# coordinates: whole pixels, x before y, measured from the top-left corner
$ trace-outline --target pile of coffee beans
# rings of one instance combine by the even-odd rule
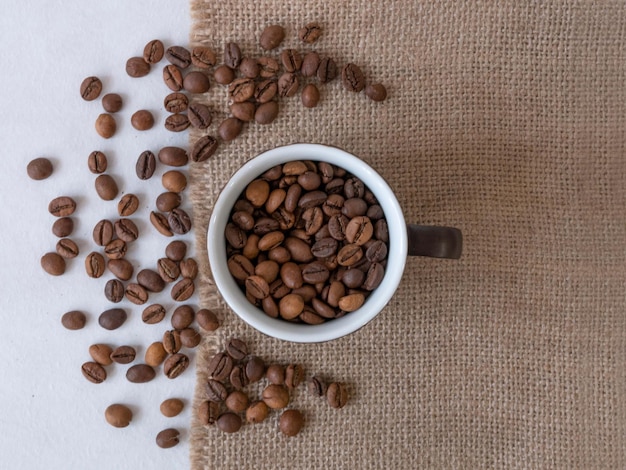
[[[233,433],[239,431],[245,423],[256,424],[265,421],[274,410],[281,413],[278,422],[279,430],[285,435],[291,437],[299,433],[304,425],[304,416],[298,409],[289,408],[292,392],[305,382],[305,370],[301,364],[293,364],[284,365],[277,363],[266,364],[260,357],[251,354],[246,343],[238,338],[231,338],[226,344],[223,350],[216,353],[209,362],[207,372],[209,377],[205,385],[205,400],[200,403],[198,413],[200,422],[205,425],[215,425],[224,433]],[[348,391],[345,383],[335,382],[328,384],[317,375],[308,380],[308,389],[314,397],[325,397],[332,408],[343,408],[348,400]],[[250,385],[261,384],[255,388],[259,393],[255,397]]]
[[[248,300],[271,317],[309,324],[319,324],[354,311],[361,307],[369,295],[381,282],[384,276],[389,238],[387,223],[382,209],[372,192],[358,178],[327,162],[291,161],[272,168],[248,184],[231,211],[230,220],[225,229],[229,271],[245,293]]]

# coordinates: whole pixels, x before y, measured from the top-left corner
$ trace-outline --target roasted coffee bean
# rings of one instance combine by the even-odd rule
[[[322,397],[326,395],[327,385],[325,381],[319,377],[313,376],[308,382],[308,389],[310,394],[316,397]]]
[[[271,101],[259,105],[255,112],[255,121],[259,124],[269,124],[275,120],[278,114],[279,109],[277,101]]]
[[[187,179],[185,175],[181,172],[176,170],[169,170],[162,175],[162,184],[165,189],[169,191],[178,193],[183,191],[187,185]]]
[[[178,114],[172,114],[167,117],[164,124],[166,129],[172,132],[181,132],[188,128],[191,124],[186,114],[176,113]]]
[[[166,146],[161,149],[158,153],[158,158],[160,162],[166,165],[171,166],[178,167],[186,165],[188,162],[188,156],[186,150],[182,148],[173,146]]]
[[[134,78],[137,78],[145,76],[150,72],[151,67],[149,63],[142,57],[132,57],[127,60],[125,68],[128,75]]]
[[[168,258],[162,258],[157,261],[157,265],[158,273],[161,279],[165,282],[170,283],[175,281],[180,275],[180,271],[179,267],[176,262]]]
[[[248,406],[249,402],[249,398],[245,393],[240,390],[235,390],[228,394],[225,400],[225,404],[228,409],[236,413],[240,413],[246,410]]]
[[[220,407],[218,403],[210,401],[204,401],[198,406],[197,413],[198,417],[200,421],[203,425],[212,425],[216,423],[219,416]]]
[[[53,167],[52,162],[48,159],[44,157],[40,157],[32,160],[28,163],[27,168],[27,173],[30,178],[34,180],[42,180],[47,178],[51,175],[53,171]]]
[[[220,403],[224,401],[228,393],[226,388],[223,383],[216,379],[209,379],[205,387],[206,393],[208,399],[213,402]]]
[[[49,213],[56,217],[66,217],[71,215],[75,212],[76,208],[76,202],[71,198],[66,196],[62,196],[54,199],[49,203],[48,208]]]
[[[210,85],[208,77],[205,73],[198,71],[193,71],[186,74],[183,80],[183,88],[187,91],[191,93],[198,94],[206,93],[210,89]]]
[[[244,256],[240,254],[235,254],[228,259],[228,268],[231,274],[237,279],[241,281],[245,281],[245,279],[254,274],[254,267],[250,261]]]
[[[346,404],[348,400],[348,394],[347,387],[343,383],[333,382],[328,385],[326,394],[327,400],[330,406],[334,408],[343,408]]]
[[[361,247],[355,243],[351,243],[343,246],[339,251],[337,255],[337,260],[339,265],[348,267],[352,266],[358,262],[363,256],[363,251]]]
[[[184,234],[188,232],[191,228],[192,223],[190,217],[184,210],[179,208],[175,208],[169,213],[168,217],[168,221],[171,231],[177,234]]]
[[[197,46],[192,49],[191,54],[191,61],[193,66],[204,69],[207,69],[215,65],[216,61],[216,56],[214,52],[211,48],[204,46]]]
[[[366,215],[372,220],[378,220],[384,217],[384,213],[380,205],[376,204],[372,204],[374,205],[369,206],[367,210]]]
[[[370,291],[374,290],[379,286],[382,281],[384,277],[384,267],[379,263],[372,263],[367,272],[366,278],[362,286],[364,290]]]
[[[107,174],[101,174],[95,178],[95,188],[98,195],[101,199],[108,201],[115,199],[117,197],[119,189],[116,181],[111,175]]]
[[[300,294],[288,294],[281,298],[279,304],[279,313],[282,318],[286,320],[291,320],[297,317],[303,312],[304,306],[304,300]]]
[[[233,433],[237,432],[241,428],[242,422],[241,418],[238,414],[231,412],[224,412],[217,420],[217,425],[220,430],[227,433]]]
[[[312,44],[318,40],[322,33],[322,29],[321,25],[317,22],[312,22],[307,24],[298,31],[298,37],[304,42],[308,44]]]
[[[233,360],[230,355],[225,352],[220,352],[215,354],[209,362],[207,371],[209,375],[213,377],[215,380],[222,381],[229,377],[230,374],[234,365]]]
[[[294,389],[298,387],[304,380],[304,371],[303,367],[299,364],[289,364],[285,369],[285,385],[290,389]]]
[[[174,92],[167,95],[164,99],[164,107],[168,112],[173,113],[182,113],[188,109],[189,101],[186,95],[182,93],[178,92]]]
[[[318,88],[313,84],[307,84],[303,89],[301,95],[301,101],[304,106],[308,108],[314,108],[318,105],[320,98],[320,93]]]
[[[156,443],[159,447],[164,449],[171,448],[175,446],[179,443],[179,439],[180,433],[177,429],[173,428],[168,428],[159,432],[156,437]]]
[[[192,307],[188,305],[183,305],[176,308],[172,314],[171,323],[173,327],[177,330],[182,330],[189,327],[192,323],[195,317],[195,313]]]
[[[374,225],[374,235],[376,239],[386,243],[390,242],[389,241],[389,232],[386,220],[384,219],[379,219]]]
[[[266,377],[271,384],[275,384],[279,385],[284,384],[285,376],[285,369],[282,365],[278,364],[270,364],[267,368],[266,373]]]
[[[256,356],[249,356],[245,363],[245,372],[246,380],[251,383],[256,382],[262,379],[265,373],[265,365],[262,359]]]
[[[362,91],[365,87],[365,78],[363,73],[357,65],[352,63],[348,63],[343,67],[342,72],[342,83],[345,89],[349,91],[356,92]]]
[[[254,275],[248,277],[245,281],[246,292],[253,296],[254,298],[259,299],[263,299],[269,295],[269,286],[267,282],[263,278],[259,276]]]
[[[348,288],[357,288],[361,287],[365,279],[365,273],[359,269],[347,269],[343,274],[341,278],[341,282]]]
[[[255,100],[259,103],[264,103],[268,102],[273,99],[276,95],[278,91],[278,85],[275,79],[265,79],[257,84],[255,89],[254,96]]]
[[[74,310],[65,313],[61,318],[61,322],[64,327],[69,330],[78,330],[84,328],[87,320],[86,316],[83,312]]]
[[[226,352],[235,360],[241,360],[248,355],[248,348],[245,342],[237,338],[231,338],[228,342],[226,346]]]
[[[181,46],[172,46],[167,48],[165,52],[165,58],[171,63],[183,69],[187,68],[191,63],[191,55],[190,51],[185,48]]]
[[[52,233],[59,238],[63,238],[68,236],[72,234],[74,227],[74,220],[70,217],[61,217],[54,222],[52,226]]]
[[[281,53],[280,57],[283,65],[286,71],[291,73],[299,71],[301,67],[302,63],[302,56],[297,50],[293,49],[284,49]]]
[[[142,322],[149,324],[155,324],[161,322],[164,318],[166,314],[166,310],[162,305],[158,304],[152,304],[144,309],[142,313]]]
[[[237,103],[233,102],[230,106],[230,110],[232,115],[239,120],[245,122],[253,121],[256,108],[253,102],[246,101],[246,102]]]
[[[243,128],[243,122],[238,119],[234,117],[231,117],[226,119],[219,125],[218,130],[218,134],[220,138],[224,141],[230,141],[235,139],[242,132]]]
[[[102,105],[104,110],[109,113],[115,113],[121,110],[123,103],[122,97],[116,93],[109,93],[104,95],[102,99]]]
[[[191,158],[193,162],[201,162],[205,161],[213,155],[217,149],[218,145],[218,141],[214,136],[206,135],[201,138],[195,142],[191,152]]]
[[[152,367],[157,367],[164,362],[168,355],[163,346],[161,342],[157,341],[150,344],[146,350],[144,358],[146,364]]]
[[[279,419],[279,428],[282,433],[287,436],[292,437],[298,434],[301,430],[304,424],[304,419],[302,414],[300,411],[293,409],[289,409],[282,413]]]
[[[242,230],[251,230],[254,226],[254,217],[249,213],[245,211],[237,211],[230,217],[234,224]],[[238,234],[239,232],[234,231]]]
[[[121,302],[124,296],[125,290],[124,286],[122,282],[116,279],[110,279],[105,285],[104,292],[106,297],[110,302],[117,303]]]
[[[229,67],[225,65],[220,65],[215,69],[214,74],[214,78],[216,82],[222,85],[227,85],[231,83],[235,78],[235,74],[233,70]]]
[[[260,69],[256,59],[248,57],[244,57],[241,61],[239,67],[240,72],[243,77],[250,78],[254,79],[258,77]]]
[[[67,259],[71,259],[76,257],[79,253],[79,249],[77,244],[72,240],[68,238],[63,238],[58,241],[56,245],[56,250],[58,254]]]
[[[339,299],[338,306],[340,309],[346,312],[351,312],[356,310],[362,306],[365,300],[365,296],[361,293],[350,294],[346,295]]]
[[[335,216],[331,216],[328,223],[328,227],[331,237],[338,241],[343,241],[345,238],[345,231],[350,219],[343,215],[337,215]]]
[[[270,25],[265,28],[261,34],[259,41],[259,45],[265,50],[270,50],[274,49],[279,46],[285,37],[285,31],[283,27],[279,25]]]
[[[326,201],[328,197],[326,193],[319,190],[308,192],[301,196],[298,202],[298,207],[303,209],[307,209],[311,207],[320,206]]]
[[[131,117],[131,124],[136,130],[143,131],[148,130],[152,128],[154,124],[154,117],[150,111],[146,110],[137,110]]]
[[[86,101],[92,101],[98,98],[102,90],[102,83],[99,77],[91,76],[86,78],[81,82],[80,89],[80,93],[82,98]]]
[[[200,343],[202,339],[201,334],[194,328],[189,327],[180,331],[181,342],[183,346],[189,348],[193,348],[197,347]]]
[[[156,376],[156,372],[153,367],[146,364],[137,364],[132,366],[127,370],[126,375],[127,380],[133,383],[145,383],[151,381]]]
[[[137,283],[129,283],[126,287],[125,294],[126,298],[131,302],[137,305],[142,305],[146,303],[148,299],[149,295],[147,291],[144,287]]]
[[[239,227],[234,224],[230,223],[226,225],[225,236],[230,246],[236,249],[243,248],[246,243],[247,239],[244,231]]]
[[[105,381],[107,377],[107,373],[103,366],[95,362],[90,361],[82,364],[81,369],[83,376],[92,383],[99,384]]]
[[[313,51],[314,52],[309,52],[304,55],[300,71],[303,77],[312,77],[316,75],[320,62],[320,57],[318,53]]]
[[[303,281],[310,284],[314,284],[325,283],[329,279],[330,273],[327,267],[322,263],[318,261],[314,261],[302,267],[302,277]]]
[[[229,376],[230,383],[235,390],[241,390],[248,384],[248,380],[246,376],[245,371],[242,366],[237,365],[233,367],[233,368]]]
[[[326,258],[336,253],[338,248],[338,241],[332,237],[328,237],[322,239],[318,241],[311,247],[311,251],[314,256],[318,258]]]
[[[119,279],[123,281],[129,280],[132,276],[134,268],[132,264],[128,260],[124,259],[110,259],[107,264],[108,269]]]
[[[111,114],[105,113],[101,113],[97,118],[95,122],[95,129],[98,134],[102,137],[106,139],[111,138],[115,134],[117,127],[115,119]]]
[[[285,73],[279,78],[278,83],[278,92],[279,96],[284,97],[289,97],[293,96],[297,93],[299,86],[299,81],[297,75],[294,73]]]
[[[168,220],[166,216],[158,212],[152,211],[150,214],[150,221],[155,228],[156,228],[158,232],[165,236],[172,237],[173,233],[170,228]]]
[[[164,332],[162,342],[165,350],[170,354],[174,354],[178,352],[182,346],[182,343],[180,337],[180,333],[176,330],[169,330]]]
[[[274,409],[280,409],[284,408],[288,405],[290,400],[289,393],[288,389],[283,385],[271,383],[265,388],[262,393],[262,398],[268,407]]]
[[[118,204],[118,214],[122,217],[127,217],[135,213],[139,207],[139,200],[137,196],[131,193],[126,193],[120,200]]]
[[[359,245],[363,245],[372,238],[374,229],[372,222],[367,216],[358,216],[351,219],[346,228],[345,236],[347,242]]]
[[[116,234],[118,238],[128,243],[135,241],[139,235],[139,231],[135,223],[131,219],[125,218],[117,220],[114,224],[114,229]]]
[[[306,263],[312,261],[314,257],[308,244],[308,243],[298,238],[292,237],[287,237],[284,242],[284,246],[289,250],[292,260],[296,262]]]
[[[338,73],[337,66],[333,59],[327,57],[321,58],[317,70],[316,75],[318,80],[322,83],[326,83],[333,80],[337,77]]]
[[[253,97],[255,92],[256,88],[254,80],[247,78],[240,78],[233,80],[229,86],[229,94],[234,102],[243,102],[248,100]]]
[[[182,302],[187,300],[193,295],[195,288],[194,284],[192,279],[187,278],[183,278],[174,285],[171,290],[171,298],[176,301]]]
[[[143,57],[144,61],[150,64],[155,64],[159,62],[163,58],[164,54],[164,46],[161,40],[156,39],[152,40],[145,45],[143,52]]]
[[[136,356],[136,351],[133,347],[129,346],[120,346],[112,351],[111,356],[112,361],[121,364],[128,364],[134,361]]]
[[[350,219],[359,216],[364,216],[367,212],[368,206],[364,199],[357,197],[353,197],[345,200],[341,208],[341,213]]]
[[[103,328],[110,330],[115,330],[123,325],[127,318],[127,314],[125,310],[120,308],[115,308],[106,310],[100,314],[98,321],[99,325]]]
[[[103,256],[99,253],[95,252],[90,252],[85,259],[85,267],[87,275],[92,278],[97,278],[101,277],[104,273],[106,264]]]
[[[137,282],[142,286],[149,292],[160,292],[165,288],[165,283],[158,273],[150,269],[144,269],[139,271],[137,275]]]
[[[108,423],[113,426],[119,428],[123,428],[128,426],[132,420],[133,415],[131,409],[124,405],[120,404],[112,404],[107,407],[105,411],[105,418]]]
[[[253,401],[249,406],[246,411],[246,420],[250,423],[259,423],[263,421],[268,417],[269,413],[269,407],[262,401]]]
[[[182,199],[179,193],[170,192],[166,192],[159,195],[156,200],[156,206],[158,210],[164,212],[168,212],[178,207],[181,203]]]
[[[257,60],[260,69],[259,73],[260,77],[265,78],[271,78],[276,76],[280,69],[278,61],[272,57],[261,57]]]
[[[315,235],[321,228],[324,222],[324,215],[320,207],[313,207],[305,210],[302,214],[302,219],[305,223],[304,229],[307,236]]]
[[[153,175],[156,168],[156,158],[153,152],[146,150],[139,155],[135,168],[137,177],[142,180],[146,180],[150,179]]]
[[[181,274],[184,278],[188,278],[193,280],[197,277],[198,273],[198,265],[194,258],[189,258],[184,260],[180,261],[179,265]]]
[[[212,113],[210,109],[205,105],[197,103],[194,103],[189,107],[187,115],[190,123],[193,127],[200,129],[205,129],[209,127],[212,121]]]
[[[162,72],[163,80],[167,87],[171,90],[175,92],[181,91],[183,88],[183,78],[181,70],[175,65],[171,64],[164,67]]]
[[[365,87],[365,93],[367,97],[376,102],[384,101],[387,96],[387,91],[383,84],[379,83],[369,84]]]
[[[180,414],[184,408],[184,403],[181,399],[175,398],[170,398],[163,401],[160,405],[160,410],[163,416],[168,417],[174,417]]]
[[[180,353],[175,353],[170,356],[164,361],[163,366],[163,371],[166,376],[171,379],[174,379],[181,375],[188,367],[190,362],[189,357],[184,354]]]
[[[343,193],[345,184],[345,181],[339,177],[335,177],[330,181],[326,184],[325,189],[326,193],[330,195]]]
[[[199,326],[203,329],[207,331],[215,331],[219,326],[219,321],[215,313],[208,309],[201,309],[196,312],[196,320]]]
[[[88,350],[90,355],[94,361],[101,365],[106,366],[112,364],[112,359],[111,361],[110,355],[112,352],[112,348],[106,344],[98,343],[90,346]]]
[[[236,69],[239,65],[242,59],[240,47],[236,43],[230,42],[225,45],[223,60],[225,65],[232,69]]]

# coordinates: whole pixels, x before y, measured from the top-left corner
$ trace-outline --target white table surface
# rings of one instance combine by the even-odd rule
[[[126,366],[108,367],[109,378],[99,386],[84,380],[79,367],[89,359],[88,345],[99,342],[137,346],[140,363],[147,345],[160,338],[169,324],[169,316],[159,325],[144,325],[140,319],[142,309],[124,300],[120,305],[129,311],[129,319],[118,331],[106,331],[98,325],[97,316],[111,306],[102,293],[110,273],[97,280],[85,276],[84,256],[95,247],[90,234],[95,223],[102,218],[117,218],[117,201],[105,202],[98,199],[93,186],[94,177],[86,167],[88,153],[98,149],[109,155],[109,172],[117,178],[121,194],[132,191],[141,197],[140,211],[134,216],[142,235],[127,253],[135,267],[153,267],[170,240],[156,233],[147,220],[156,196],[163,191],[160,182],[162,167],[151,181],[140,181],[133,172],[136,159],[143,149],[156,151],[164,145],[186,145],[187,133],[174,134],[165,130],[162,101],[167,92],[161,77],[162,61],[146,78],[132,79],[125,74],[125,59],[140,54],[148,41],[158,37],[167,45],[188,45],[190,22],[188,2],[165,0],[68,0],[60,1],[26,0],[5,3],[0,20],[0,87],[2,98],[0,177],[1,202],[0,207],[0,316],[2,320],[2,353],[0,363],[0,469],[180,469],[189,467],[189,428],[195,361],[181,377],[171,381],[159,373],[150,384],[130,384],[125,377]],[[78,201],[73,237],[83,253],[69,264],[65,275],[54,278],[40,268],[40,256],[54,249],[57,240],[50,230],[55,219],[46,211],[49,200],[60,195],[70,195]],[[94,121],[102,110],[100,101],[82,101],[78,89],[83,78],[94,74],[102,78],[105,92],[119,92],[126,102],[118,117],[118,134],[108,141],[101,138],[94,132]],[[129,428],[115,429],[104,421],[104,409],[113,402],[128,403],[136,413]],[[26,163],[38,156],[49,156],[56,169],[48,180],[34,181],[26,176]],[[130,126],[130,115],[141,107],[155,112],[157,123],[151,131],[137,132]],[[60,325],[61,314],[77,308],[88,314],[88,325],[81,331],[68,331]],[[157,432],[170,426],[182,430],[181,443],[173,449],[161,449],[154,444]],[[170,396],[186,400],[185,412],[174,418],[164,418],[159,411],[159,403]],[[150,302],[161,302],[172,312],[174,305],[167,290],[150,298]],[[192,234],[180,237],[192,243]],[[197,294],[188,303],[197,306]],[[188,199],[182,207],[190,210]]]

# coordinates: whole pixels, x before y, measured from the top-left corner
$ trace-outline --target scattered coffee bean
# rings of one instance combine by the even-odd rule
[[[175,209],[171,210],[168,216],[168,221],[171,231],[177,234],[186,234],[191,228],[192,223],[189,215],[182,209],[178,208],[173,208]]]
[[[127,318],[127,314],[125,310],[120,308],[115,308],[109,309],[101,313],[98,319],[98,322],[101,327],[109,330],[113,330],[117,329],[123,325]]]
[[[248,350],[247,346],[245,342],[237,338],[231,338],[228,342],[226,346],[226,352],[235,360],[241,360],[248,355]]]
[[[156,442],[159,447],[164,449],[171,448],[175,446],[179,443],[179,439],[180,433],[177,429],[172,428],[168,428],[159,432],[156,437]]]
[[[97,343],[99,344],[94,344],[89,347],[89,354],[95,362],[101,365],[106,366],[113,364],[110,356],[113,350],[109,345],[105,344]]]
[[[217,83],[223,85],[227,85],[231,83],[235,78],[235,74],[233,70],[225,65],[221,65],[215,69],[214,74],[214,78]]]
[[[178,207],[181,203],[182,199],[179,193],[170,192],[166,192],[159,195],[156,200],[156,206],[158,210],[164,212],[168,212]]]
[[[168,112],[173,113],[181,113],[187,110],[188,108],[189,101],[186,95],[178,92],[174,92],[167,95],[164,99],[164,107]]]
[[[100,253],[96,252],[90,252],[85,259],[85,267],[87,275],[92,278],[97,278],[101,277],[104,273],[106,264],[104,258]]]
[[[183,78],[181,70],[175,65],[171,64],[164,67],[162,74],[164,82],[169,89],[175,92],[181,91],[183,88]]]
[[[158,273],[150,269],[143,269],[137,273],[137,282],[149,292],[161,292],[165,287],[165,283]]]
[[[187,246],[185,242],[181,240],[174,240],[167,245],[165,249],[165,255],[171,260],[176,261],[180,261],[184,259],[186,255],[187,251]]]
[[[122,197],[118,203],[118,214],[122,217],[127,217],[135,213],[139,207],[139,200],[137,196],[131,193],[127,193]]]
[[[112,259],[119,259],[123,258],[126,254],[127,249],[127,245],[125,241],[120,239],[113,240],[104,247],[104,252],[107,258]]]
[[[269,382],[273,384],[279,385],[284,384],[285,380],[285,368],[278,364],[272,364],[267,367],[266,376]]]
[[[180,46],[170,46],[165,52],[165,58],[171,63],[183,69],[187,68],[191,63],[191,54],[189,50],[184,47]]]
[[[163,346],[162,342],[152,342],[148,347],[145,353],[144,360],[146,364],[152,367],[157,367],[164,362],[168,355]]]
[[[97,193],[101,199],[108,201],[115,199],[117,196],[119,191],[118,186],[115,180],[111,175],[107,174],[101,174],[95,178],[95,188]]]
[[[88,157],[88,167],[90,172],[96,174],[100,174],[105,172],[107,168],[108,164],[107,157],[103,152],[99,151],[92,151]]]
[[[115,119],[111,114],[105,113],[101,113],[97,118],[95,122],[95,129],[98,134],[102,137],[106,139],[111,138],[115,134],[117,127]]]
[[[313,108],[317,106],[319,102],[320,98],[320,93],[318,88],[313,84],[308,84],[302,89],[301,100],[303,105],[308,108]]]
[[[284,385],[274,384],[270,384],[262,391],[262,398],[268,407],[274,409],[281,409],[286,407],[289,403],[290,399],[288,389]]]
[[[112,404],[106,408],[105,413],[105,418],[108,423],[113,426],[119,428],[127,427],[132,420],[133,415],[131,409],[125,405],[121,404]]]
[[[308,385],[308,389],[311,394],[316,397],[322,397],[326,395],[326,391],[327,387],[326,382],[322,379],[316,376],[314,376],[309,380]]]
[[[128,281],[132,276],[134,269],[132,264],[128,260],[124,259],[112,259],[107,262],[107,267],[112,274],[116,276],[119,280]]]
[[[30,178],[34,180],[42,180],[47,178],[51,175],[53,171],[53,167],[52,162],[48,159],[44,157],[40,157],[32,160],[28,163],[27,168],[27,173]]]
[[[229,94],[234,102],[243,102],[248,100],[253,97],[256,89],[256,86],[254,80],[247,78],[237,78],[230,83],[229,88]]]
[[[272,78],[276,76],[280,69],[279,63],[275,58],[271,57],[260,57],[257,61],[259,65],[259,73],[260,77],[265,78]]]
[[[102,99],[102,105],[104,110],[109,113],[115,113],[121,110],[123,103],[122,97],[116,93],[109,93],[104,95]]]
[[[157,268],[159,275],[164,282],[170,283],[175,281],[180,275],[180,270],[178,264],[174,261],[168,258],[160,258],[157,262]]]
[[[205,105],[198,103],[194,103],[189,107],[187,115],[190,123],[194,128],[200,129],[205,129],[209,127],[212,121],[212,113],[209,107]]]
[[[133,383],[145,383],[151,381],[156,375],[155,369],[146,364],[137,364],[132,366],[127,370],[126,375],[127,380]]]
[[[76,202],[71,198],[66,196],[62,196],[54,199],[49,203],[48,208],[49,213],[56,217],[66,217],[71,215],[75,212],[76,208]]]
[[[196,94],[200,94],[205,93],[210,90],[210,84],[208,76],[204,73],[200,71],[193,71],[186,74],[183,80],[183,88],[190,93]]]
[[[270,50],[274,49],[279,46],[285,37],[285,31],[283,27],[279,25],[270,25],[263,30],[259,39],[259,45],[265,50]]]
[[[164,188],[169,191],[178,193],[183,191],[187,185],[187,179],[185,175],[181,172],[176,170],[169,170],[162,175],[162,179],[161,181]]]
[[[121,218],[114,223],[114,227],[115,233],[118,238],[128,243],[135,241],[139,237],[139,232],[138,228],[134,222],[130,219],[126,218]]]
[[[122,282],[117,279],[111,279],[105,284],[104,293],[105,291],[105,296],[110,302],[115,303],[119,303],[124,298],[125,288]]]
[[[184,354],[180,353],[175,353],[170,356],[164,361],[163,366],[163,371],[166,376],[171,379],[174,379],[181,375],[188,367],[190,362],[188,357]]]
[[[197,412],[198,417],[201,423],[205,425],[212,425],[216,423],[219,416],[219,412],[220,408],[219,404],[215,402],[206,400],[202,402],[199,406]]]
[[[180,414],[184,407],[184,403],[181,399],[175,398],[171,398],[163,401],[160,406],[160,410],[164,417],[174,417]]]
[[[139,155],[135,168],[137,177],[142,180],[147,180],[151,178],[156,168],[156,158],[153,152],[146,150]]]
[[[269,124],[275,120],[278,114],[279,110],[278,103],[275,101],[269,101],[258,106],[255,112],[255,120],[258,124],[262,124],[264,125]]]
[[[342,81],[343,85],[346,90],[354,92],[358,92],[362,91],[365,87],[365,80],[364,75],[360,68],[356,65],[352,63],[348,63],[343,67],[342,72]]]
[[[249,356],[245,363],[245,373],[247,380],[251,383],[256,382],[262,379],[265,374],[265,365],[262,359],[256,356]]]
[[[281,52],[280,56],[283,66],[287,72],[297,72],[300,70],[302,63],[302,56],[297,50],[293,49],[286,49]]]
[[[142,305],[146,303],[149,297],[148,291],[144,287],[137,283],[129,283],[126,287],[125,294],[126,298],[131,302],[137,305]]]
[[[192,279],[188,278],[183,278],[174,285],[171,290],[171,296],[173,300],[180,302],[186,301],[193,295],[195,288],[194,284]]]
[[[150,221],[155,228],[156,228],[158,232],[165,236],[171,237],[173,234],[170,227],[166,216],[158,212],[152,211],[150,214]]]
[[[80,93],[82,98],[86,101],[91,101],[96,99],[100,95],[103,86],[101,80],[97,77],[91,76],[84,79],[81,84],[80,89]]]
[[[193,66],[203,69],[207,69],[214,66],[217,60],[216,56],[214,52],[211,48],[204,46],[197,46],[192,49],[191,54],[191,61]]]
[[[225,45],[224,52],[223,61],[225,65],[234,70],[238,67],[240,63],[242,58],[241,51],[239,47],[236,43],[230,42]]]
[[[336,64],[333,59],[326,57],[321,59],[317,69],[317,79],[322,83],[326,83],[333,80],[337,77],[338,73],[338,69]]]
[[[231,103],[230,108],[231,114],[236,118],[244,122],[249,122],[253,120],[256,108],[254,103],[248,101],[240,103]],[[257,88],[258,91],[258,85]]]
[[[259,76],[260,69],[258,63],[255,58],[248,57],[244,57],[241,61],[239,66],[239,70],[243,77],[255,79]]]
[[[330,406],[334,408],[343,408],[346,404],[348,400],[348,394],[346,386],[343,383],[333,382],[328,385],[326,394],[327,400]]]
[[[61,217],[54,222],[52,226],[52,233],[59,238],[63,238],[68,236],[72,234],[74,227],[74,220],[70,217]]]
[[[129,346],[119,346],[112,351],[111,356],[112,361],[121,364],[128,364],[134,361],[136,356],[136,351],[133,347]]]
[[[225,403],[226,407],[231,411],[238,413],[244,412],[247,408],[249,403],[249,399],[247,395],[243,391],[239,390],[234,390],[226,396]]]
[[[145,308],[142,313],[142,322],[149,324],[155,324],[161,322],[164,318],[166,314],[166,310],[162,305],[158,304],[152,304]]]
[[[182,330],[189,327],[193,322],[195,317],[195,313],[192,307],[188,305],[181,305],[176,308],[173,313],[171,319],[171,323],[173,328],[177,330]]]
[[[168,354],[174,354],[178,352],[182,346],[182,344],[179,331],[175,330],[168,330],[164,332],[162,342],[165,349]]]
[[[190,126],[190,122],[188,116],[185,114],[179,113],[168,115],[165,121],[165,128],[172,132],[181,132],[185,130]]]
[[[132,57],[127,60],[125,69],[128,75],[134,78],[139,78],[147,75],[150,71],[151,67],[149,63],[142,57]]]
[[[280,97],[289,97],[293,96],[297,93],[299,86],[299,81],[296,73],[285,73],[279,78],[278,83],[278,93]]]
[[[199,326],[203,329],[207,331],[215,331],[219,326],[219,321],[215,313],[208,309],[201,309],[196,312],[196,320]]]
[[[202,339],[201,334],[193,328],[189,327],[180,331],[180,336],[183,347],[189,348],[193,348],[197,347],[200,343]]]
[[[224,120],[220,125],[218,129],[218,134],[220,138],[224,141],[230,141],[236,138],[241,132],[243,128],[243,122],[235,117],[231,117]]]
[[[285,370],[285,385],[290,389],[294,389],[298,387],[302,383],[304,379],[304,371],[303,367],[299,364],[289,364]]]
[[[384,101],[387,96],[387,91],[383,84],[379,83],[369,84],[365,87],[365,92],[366,96],[372,100],[377,102]]]
[[[84,328],[87,320],[86,316],[83,312],[79,311],[69,311],[61,316],[61,322],[63,326],[67,329],[72,330],[78,330]]]
[[[182,148],[173,146],[166,146],[161,149],[158,153],[158,158],[160,162],[166,165],[170,166],[179,167],[183,166],[187,164],[189,159],[186,150]]]
[[[269,413],[269,408],[264,401],[255,401],[251,403],[246,411],[246,418],[247,422],[252,423],[259,423],[263,421],[268,417]]]
[[[152,128],[154,124],[154,117],[150,111],[146,110],[137,110],[131,117],[131,124],[136,130],[143,131],[148,130]]]
[[[213,402],[219,403],[223,402],[228,394],[226,387],[223,383],[215,379],[208,379],[206,386],[206,394],[208,399]]]
[[[159,62],[163,58],[164,54],[164,46],[161,40],[155,39],[147,43],[144,48],[143,53],[143,60],[149,64],[155,64]]]
[[[242,422],[241,418],[238,414],[231,412],[224,412],[217,420],[217,425],[220,430],[227,433],[233,433],[237,432],[241,428]]]
[[[67,259],[71,259],[76,257],[79,253],[79,249],[77,244],[72,240],[68,238],[62,238],[57,242],[56,246],[56,250],[58,254]]]
[[[317,41],[322,34],[322,29],[321,25],[317,22],[312,22],[307,24],[298,31],[298,36],[302,41],[306,43],[311,44]]]
[[[279,422],[279,428],[281,432],[287,436],[292,437],[298,434],[302,428],[304,424],[304,419],[302,414],[299,410],[291,409],[283,412],[280,417]]]
[[[96,384],[99,384],[105,381],[107,377],[107,373],[103,366],[95,362],[89,361],[82,364],[81,369],[83,376],[89,381]]]

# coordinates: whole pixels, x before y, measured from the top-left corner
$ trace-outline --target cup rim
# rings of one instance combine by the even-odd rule
[[[241,166],[231,177],[218,196],[209,221],[207,237],[207,248],[210,268],[217,288],[228,305],[242,320],[257,330],[269,336],[287,341],[302,343],[313,343],[333,340],[357,331],[376,317],[389,301],[400,283],[406,262],[408,247],[406,223],[397,198],[385,180],[368,164],[356,156],[336,147],[322,144],[306,143],[295,143],[277,147],[261,152]],[[382,208],[388,225],[390,238],[385,275],[381,283],[368,298],[361,308],[342,317],[317,325],[300,324],[270,317],[248,301],[228,270],[224,232],[233,206],[248,183],[276,165],[294,160],[324,161],[338,166],[361,179],[374,194]]]

